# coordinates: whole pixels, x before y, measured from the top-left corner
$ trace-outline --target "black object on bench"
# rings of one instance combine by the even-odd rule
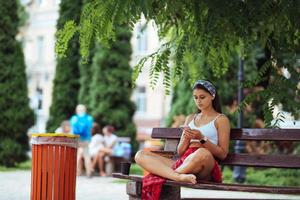
[[[255,192],[281,194],[300,194],[300,187],[294,187],[271,186],[257,185],[235,184],[209,182],[205,181],[194,184],[185,183],[168,180],[162,189],[161,195],[161,199],[171,199],[173,200],[180,199],[180,186],[191,188],[200,189],[234,191]],[[244,153],[236,154],[238,153],[229,153],[226,159],[218,162],[222,165],[231,165],[276,168],[283,168],[300,169],[300,155],[285,155],[281,154],[273,155],[256,155]],[[300,129],[231,129],[230,138],[232,140],[244,140],[267,141],[300,141]],[[153,151],[156,153],[163,156],[171,158],[176,155],[176,150],[181,134],[182,130],[178,128],[154,128],[152,132],[152,138],[165,139],[165,146],[163,151]],[[112,177],[132,180],[127,183],[127,193],[130,199],[140,199],[141,195],[141,185],[142,177],[134,175],[124,175],[116,173]]]

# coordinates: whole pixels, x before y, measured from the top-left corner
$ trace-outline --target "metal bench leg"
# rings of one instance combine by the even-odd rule
[[[114,170],[114,164],[112,160],[110,159],[108,160],[106,160],[105,163],[105,171],[107,176],[111,176]]]
[[[181,195],[180,192],[180,187],[164,185],[162,188],[160,199],[161,200],[180,200]]]
[[[126,186],[126,192],[129,196],[129,200],[140,200],[141,198],[142,184],[141,182],[129,181]]]
[[[161,200],[180,200],[180,187],[179,187],[164,185],[162,188],[160,199]],[[142,184],[141,182],[129,181],[126,186],[126,191],[129,196],[129,200],[140,200],[141,198]]]

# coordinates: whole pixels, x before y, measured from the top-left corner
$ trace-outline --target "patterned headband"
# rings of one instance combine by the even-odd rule
[[[196,81],[193,87],[194,90],[197,85],[201,85],[206,89],[207,89],[212,96],[215,97],[216,91],[215,87],[211,82],[204,80],[200,80]]]

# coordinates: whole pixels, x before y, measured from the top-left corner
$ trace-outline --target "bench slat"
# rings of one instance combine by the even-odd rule
[[[221,190],[230,191],[252,192],[270,193],[279,194],[300,194],[300,188],[298,187],[290,187],[274,186],[270,186],[250,185],[235,184],[219,183],[212,183],[204,182],[198,183],[194,185],[189,183],[181,183],[169,180],[165,183],[168,185],[177,186],[181,185],[180,186],[197,189]]]
[[[256,192],[268,193],[283,194],[300,194],[300,188],[298,187],[293,187],[271,186],[252,185],[232,184],[222,183],[204,182],[193,184],[180,182],[170,181],[172,180],[167,180],[165,184],[168,185],[176,186],[180,186],[197,189],[201,189],[220,190],[239,191]],[[123,179],[127,179],[139,182],[142,182],[142,176],[136,175],[125,175],[118,173],[113,173],[113,177]]]
[[[300,156],[294,155],[259,155],[243,154],[229,153],[226,159],[218,162],[222,165],[238,165],[243,166],[262,167],[266,167],[283,168],[300,169]],[[154,150],[152,152],[162,156],[164,157],[171,158],[177,153],[173,151],[170,151]]]
[[[239,154],[229,153],[226,159],[222,161],[218,162],[222,165],[237,165],[244,166],[263,167],[286,168],[299,169],[300,167],[300,156],[292,155],[261,155]]]
[[[230,138],[232,140],[255,140],[276,141],[300,141],[300,129],[249,129],[245,128],[241,129],[237,129],[233,128],[235,129],[231,129]],[[153,128],[152,133],[152,138],[163,139],[180,139],[182,129],[178,128]]]

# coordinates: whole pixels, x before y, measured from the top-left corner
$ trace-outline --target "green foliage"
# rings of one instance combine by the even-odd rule
[[[32,166],[31,160],[26,160],[26,161],[16,164],[16,166],[14,167],[9,167],[9,168],[4,166],[0,166],[0,172],[12,171],[21,170],[31,170],[31,166]]]
[[[68,48],[68,43],[74,35],[76,32],[77,28],[74,21],[72,20],[66,22],[63,29],[57,31],[56,36],[58,38],[60,38],[61,39],[57,41],[57,44],[55,49],[55,53],[59,55],[66,52]],[[66,56],[65,54],[64,56]],[[66,33],[68,34],[65,34]]]
[[[29,17],[29,15],[26,11],[24,6],[21,4],[20,0],[17,0],[18,8],[18,10],[17,11],[19,20],[18,21],[19,24],[18,27],[21,27],[25,25]]]
[[[132,163],[130,169],[130,174],[144,175],[143,174],[143,170],[139,165],[135,164]]]
[[[160,38],[168,38],[158,51],[148,57],[152,60],[150,81],[155,85],[158,74],[164,74],[165,83],[167,94],[170,88],[170,79],[180,80],[184,66],[181,62],[188,57],[193,60],[202,59],[198,66],[186,66],[192,73],[197,68],[211,71],[216,78],[220,78],[229,71],[230,64],[235,56],[244,58],[249,61],[257,49],[266,49],[270,51],[268,71],[260,70],[259,74],[252,79],[252,83],[268,82],[264,87],[264,91],[260,92],[260,101],[265,104],[264,109],[272,108],[266,105],[270,100],[283,105],[283,109],[292,113],[295,117],[299,117],[300,100],[297,85],[299,81],[299,70],[300,34],[300,1],[272,1],[268,0],[258,1],[210,1],[206,0],[196,1],[157,1],[153,0],[141,1],[125,0],[121,1],[117,0],[93,0],[88,3],[77,26],[80,33],[81,53],[86,58],[93,37],[107,45],[111,39],[115,39],[115,27],[126,20],[133,27],[142,14],[148,20],[153,19],[158,27]],[[279,84],[284,77],[280,71],[283,67],[287,68],[291,76],[286,82],[291,83],[285,85]],[[146,60],[142,59],[135,69],[133,75],[134,80],[137,76]],[[175,67],[169,65],[169,55],[175,55]],[[252,62],[252,71],[257,70],[256,63]],[[174,69],[168,71],[164,66],[168,66]],[[70,30],[65,30],[63,34],[69,34]],[[266,120],[270,120],[269,116],[266,111]],[[192,79],[198,77],[190,73]],[[248,84],[253,87],[258,84]],[[63,36],[57,40],[62,40]]]
[[[188,73],[184,73],[183,78],[182,80],[178,82],[174,89],[174,92],[172,98],[172,104],[171,109],[169,113],[169,115],[166,121],[166,126],[171,126],[173,122],[173,117],[182,114],[186,116],[192,113],[196,113],[197,111],[192,95],[191,85],[189,82],[189,78]]]
[[[3,165],[9,167],[14,167],[18,162],[26,160],[26,151],[24,151],[23,147],[13,139],[7,138],[6,138],[0,141],[0,165]]]
[[[130,136],[134,149],[137,150],[137,144],[135,138],[136,131],[132,119],[135,108],[133,103],[130,99],[132,91],[131,78],[132,69],[129,64],[130,58],[132,52],[130,43],[131,33],[126,25],[121,27],[117,27],[116,38],[114,42],[111,42],[111,48],[109,49],[104,46],[97,43],[95,49],[92,66],[92,76],[90,88],[90,100],[89,107],[93,109],[89,110],[97,123],[98,122],[102,127],[109,124],[114,126],[116,128],[118,136]]]
[[[191,67],[183,70],[190,70],[188,71],[183,71],[183,76],[181,80],[175,85],[172,101],[171,109],[166,123],[169,127],[172,123],[173,117],[181,114],[186,115],[198,112],[194,102],[192,95],[192,87],[194,82],[198,79],[204,79],[211,80],[214,84],[216,86],[222,107],[222,111],[229,117],[231,123],[231,127],[237,127],[237,112],[232,112],[230,107],[234,104],[236,97],[238,87],[237,78],[237,67],[238,69],[237,63],[238,63],[237,59],[233,59],[232,63],[230,64],[228,69],[228,73],[221,76],[221,80],[213,75],[212,71],[203,69],[199,67],[197,68],[203,61],[203,59],[194,59],[191,57],[186,57],[183,64]],[[261,109],[261,105],[255,105],[255,109],[251,112],[244,112],[244,127],[252,127],[255,119],[258,117],[262,118]],[[245,69],[245,79],[247,80],[254,76],[254,73],[249,65],[246,65],[244,71]],[[254,97],[253,101],[257,100]],[[229,81],[223,81],[225,80],[231,80]]]
[[[95,48],[94,46],[90,52],[87,62],[86,63],[84,59],[81,59],[79,66],[80,74],[80,78],[79,83],[80,81],[80,87],[78,97],[78,102],[82,104],[86,105],[88,110],[92,110],[93,109],[90,104],[91,100],[91,98],[90,91],[92,86],[91,84],[91,80],[93,76],[92,62],[93,57],[95,53]]]
[[[18,5],[17,1],[6,1],[8,2],[0,1],[0,8],[1,26],[0,31],[0,108],[1,112],[0,119],[0,129],[1,153],[0,162],[6,165],[12,165],[23,160],[26,157],[20,156],[25,153],[28,148],[28,142],[27,131],[34,123],[34,113],[29,107],[29,100],[27,94],[27,88],[24,58],[20,43],[16,41],[16,37],[18,30],[19,20],[17,11],[18,9]],[[11,155],[11,160],[6,161],[5,159]],[[15,157],[13,153],[15,150],[17,151]],[[12,149],[3,149],[7,147]]]
[[[70,35],[64,35],[64,39],[68,39],[75,35],[69,42],[69,49],[66,49],[66,45],[56,49],[57,52],[64,51],[66,50],[66,56],[57,59],[57,63],[56,67],[52,97],[52,104],[50,108],[50,114],[49,119],[47,123],[47,132],[54,132],[56,128],[60,126],[61,122],[66,119],[69,119],[71,115],[75,112],[75,108],[78,102],[79,81],[80,74],[79,71],[79,63],[80,59],[79,46],[79,35],[74,32],[74,23],[79,22],[82,4],[82,0],[62,0],[60,4],[60,10],[59,12],[60,16],[57,23],[57,28],[61,29],[63,26],[72,30]],[[62,36],[60,29],[57,33],[58,37]],[[74,20],[72,21],[66,22],[69,20]]]

